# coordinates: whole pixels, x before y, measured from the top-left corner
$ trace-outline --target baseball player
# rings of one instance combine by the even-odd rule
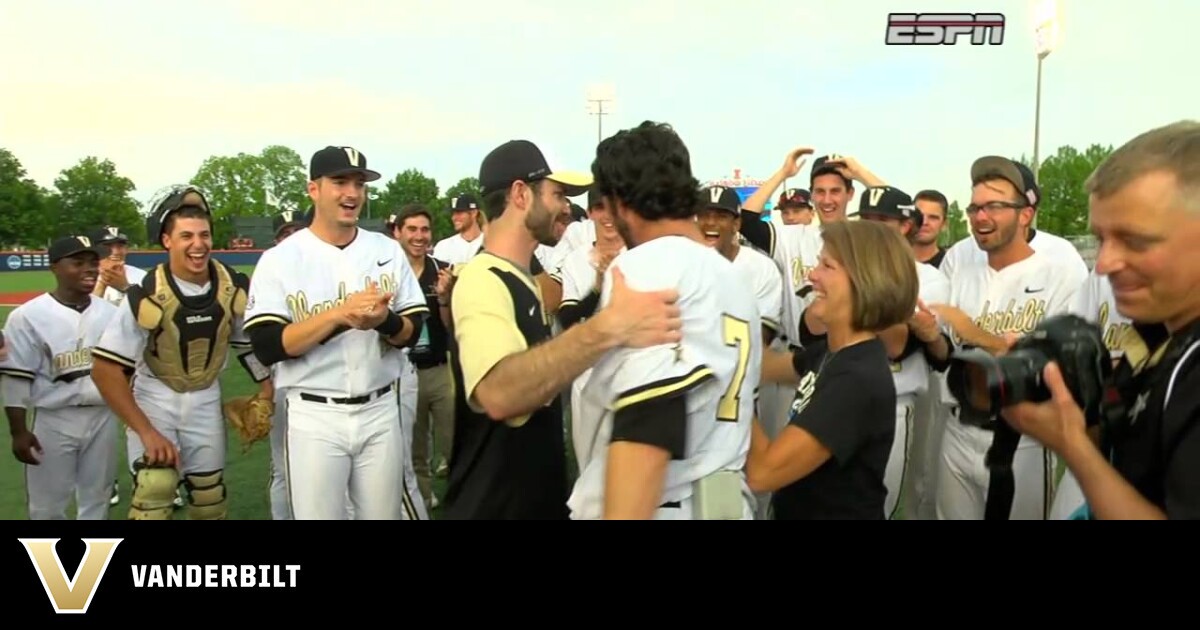
[[[478,200],[473,195],[465,194],[451,200],[451,221],[457,233],[440,241],[434,246],[433,257],[453,265],[463,264],[470,260],[481,248],[483,232],[480,225]]]
[[[425,297],[402,249],[392,237],[357,227],[365,196],[366,182],[379,180],[380,174],[368,168],[366,156],[351,146],[326,146],[311,158],[308,192],[316,210],[310,226],[263,253],[254,273],[247,310],[246,328],[258,359],[274,368],[278,387],[285,389],[287,483],[292,514],[296,520],[344,520],[350,513],[360,520],[389,520],[421,518],[404,483],[406,450],[395,381],[402,377],[401,349],[417,342],[428,309]]]
[[[973,191],[967,213],[976,242],[987,255],[987,263],[969,263],[959,267],[951,279],[949,305],[930,306],[948,326],[957,351],[976,347],[995,355],[1006,352],[1012,340],[1033,330],[1044,318],[1068,312],[1085,278],[1076,266],[1033,249],[1023,235],[1032,218],[1040,191],[1029,172],[1010,160],[993,156],[978,159],[971,168]],[[994,478],[985,462],[998,430],[996,418],[969,419],[947,389],[943,395],[951,409],[942,443],[938,477],[936,508],[938,519],[983,519],[989,498],[1005,479]],[[1053,496],[1053,457],[1043,446],[1022,435],[1011,462],[1012,488],[1010,518],[1014,520],[1046,519]]]
[[[762,328],[754,294],[734,266],[707,244],[695,221],[698,183],[692,175],[685,145],[669,126],[647,122],[634,129],[623,131],[599,144],[593,168],[597,191],[614,211],[614,222],[631,248],[609,264],[600,300],[600,310],[611,300],[613,271],[619,269],[631,287],[641,290],[676,289],[683,325],[681,342],[642,349],[613,349],[595,365],[583,392],[579,417],[572,428],[581,449],[580,474],[569,501],[572,519],[753,520],[755,502],[744,477],[762,358]],[[646,178],[643,164],[655,164],[655,178]]]
[[[92,366],[92,349],[112,320],[119,307],[91,295],[98,280],[101,252],[87,236],[66,236],[52,243],[48,253],[57,288],[14,309],[5,326],[5,345],[10,355],[0,366],[3,399],[12,434],[12,452],[24,466],[28,511],[30,520],[65,520],[72,497],[76,500],[78,520],[107,520],[110,494],[109,484],[117,470],[116,421],[89,377]],[[27,411],[31,407],[33,428],[27,426]]]
[[[287,492],[284,437],[286,433],[286,414],[284,410],[284,390],[275,387],[275,411],[270,434],[271,456],[271,475],[269,495],[273,520],[291,520],[292,516],[287,497]],[[311,217],[292,210],[282,211],[272,220],[275,233],[274,244],[277,245],[294,233],[306,227]]]
[[[882,332],[879,336],[889,348],[896,395],[896,424],[893,445],[885,473],[884,482],[888,492],[885,502],[885,513],[889,519],[898,518],[902,507],[905,519],[916,520],[921,495],[931,483],[935,470],[923,465],[924,445],[936,419],[930,415],[918,416],[917,398],[929,390],[931,365],[940,372],[946,368],[950,350],[950,340],[941,332],[933,315],[919,304],[940,304],[949,300],[950,282],[936,267],[916,261],[915,250],[914,256],[919,284],[919,303],[917,314],[908,322]],[[863,220],[879,221],[891,226],[902,234],[910,245],[914,243],[924,218],[907,192],[891,187],[872,187],[865,190],[861,199],[858,214]],[[905,506],[900,504],[901,490],[905,490]]]
[[[783,277],[775,262],[758,249],[741,246],[738,241],[741,222],[741,200],[735,190],[719,186],[701,189],[701,206],[697,216],[698,223],[706,243],[732,262],[741,281],[748,284],[754,293],[762,325],[763,344],[769,347],[780,335],[780,323],[783,313]],[[786,413],[782,401],[788,394],[785,388],[780,388],[771,382],[761,385],[769,395],[760,396],[757,413],[771,435],[776,435],[786,422]],[[770,503],[769,492],[757,495],[757,518],[764,519],[768,518]],[[781,224],[796,225],[795,216],[791,216]]]
[[[107,255],[102,255],[100,263],[100,276],[95,288],[94,294],[116,305],[122,304],[125,298],[125,292],[130,285],[137,285],[142,283],[146,275],[145,271],[139,268],[125,265],[128,248],[128,238],[117,226],[109,225],[96,230],[90,237],[93,244],[99,246],[100,251],[107,249]],[[119,482],[114,478],[110,502],[110,506],[119,503]],[[175,497],[175,507],[183,507],[183,499],[181,494]]]
[[[125,265],[128,248],[128,237],[120,231],[119,227],[109,225],[96,230],[91,237],[92,243],[100,247],[100,251],[107,249],[108,254],[100,260],[100,277],[96,285],[95,294],[117,305],[124,301],[126,291],[129,286],[141,284],[147,273],[139,268]]]
[[[259,398],[269,401],[274,397],[269,372],[253,358],[242,330],[248,277],[212,257],[212,215],[203,193],[192,185],[176,185],[160,190],[150,204],[146,233],[167,248],[168,261],[151,269],[141,285],[130,286],[125,303],[94,349],[93,379],[103,398],[128,428],[126,449],[134,481],[129,518],[135,520],[169,520],[181,477],[187,497],[188,516],[193,520],[221,520],[227,517],[227,496],[225,478],[227,437],[219,378],[233,349],[245,369],[260,386]]]
[[[786,225],[811,225],[814,219],[814,210],[811,200],[811,194],[808,190],[800,188],[789,188],[782,192],[770,217],[771,222]]]
[[[610,210],[599,199],[593,199],[591,218],[595,225],[596,239],[590,247],[581,247],[571,250],[557,271],[551,274],[551,278],[562,285],[562,302],[557,316],[561,329],[565,330],[591,317],[598,308],[604,273],[614,258],[626,250],[626,244],[616,226]],[[581,396],[591,372],[590,367],[573,381],[568,399],[570,406],[570,418],[580,418]],[[575,457],[577,462],[582,453],[576,443]]]

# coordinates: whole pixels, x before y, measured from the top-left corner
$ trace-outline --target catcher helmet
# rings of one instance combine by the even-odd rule
[[[154,243],[161,243],[162,229],[168,217],[173,213],[185,207],[198,207],[211,217],[211,211],[205,194],[199,187],[191,184],[178,184],[163,188],[156,192],[148,205],[150,209],[146,219],[147,237]],[[188,199],[189,195],[199,196],[200,204]]]

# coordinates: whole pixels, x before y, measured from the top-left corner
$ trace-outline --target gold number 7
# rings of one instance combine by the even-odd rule
[[[725,313],[722,318],[722,334],[725,345],[736,348],[738,353],[737,366],[728,388],[720,400],[717,415],[718,421],[727,422],[738,422],[739,418],[740,398],[741,391],[747,372],[748,363],[750,355],[751,332],[749,322],[735,317]]]

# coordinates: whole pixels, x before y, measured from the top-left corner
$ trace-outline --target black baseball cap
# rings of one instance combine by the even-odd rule
[[[820,157],[815,160],[811,169],[810,184],[816,177],[827,174],[836,174],[842,177],[848,188],[852,187],[853,182],[849,178],[842,174],[836,163],[841,160],[841,156],[837,154],[832,154]]]
[[[709,186],[701,189],[701,196],[703,203],[702,208],[706,209],[710,208],[724,210],[734,215],[735,217],[740,216],[741,206],[741,199],[736,190],[721,186]]]
[[[517,181],[533,182],[544,179],[554,181],[564,186],[566,196],[572,197],[584,194],[593,183],[593,178],[589,173],[560,170],[551,166],[540,148],[528,140],[512,140],[501,145],[490,152],[483,160],[480,168],[479,179],[484,195],[506,189]]]
[[[82,253],[93,253],[98,257],[104,256],[94,241],[86,236],[72,235],[60,238],[52,243],[48,251],[49,261],[53,263],[65,258]]]
[[[451,199],[451,212],[457,212],[475,210],[479,209],[478,201],[472,194],[465,194]]]
[[[381,176],[378,172],[368,169],[366,156],[353,147],[341,146],[328,146],[313,154],[310,164],[310,179],[314,181],[323,177],[331,177],[356,173],[362,174],[366,182],[379,180]]]
[[[273,218],[273,226],[276,237],[285,229],[290,227],[301,228],[308,226],[308,215],[303,214],[296,210],[287,210],[280,213]]]
[[[570,211],[571,221],[582,221],[587,219],[587,211],[581,206],[576,203],[570,203]]]
[[[892,218],[903,220],[912,220],[917,229],[923,222],[923,216],[916,207],[911,196],[899,189],[888,186],[881,186],[867,188],[860,199],[859,208],[855,215],[860,216],[876,216]]]
[[[810,191],[800,188],[792,188],[784,191],[780,196],[775,207],[784,208],[793,207],[812,208],[811,197]]]
[[[126,234],[123,233],[118,226],[109,225],[98,229],[91,235],[92,242],[99,245],[104,245],[112,243],[128,243],[129,240]]]
[[[986,156],[974,161],[971,170],[971,177],[973,183],[984,177],[991,176],[998,176],[1012,183],[1025,198],[1031,207],[1036,209],[1040,201],[1040,189],[1031,170],[1022,163],[999,156]]]

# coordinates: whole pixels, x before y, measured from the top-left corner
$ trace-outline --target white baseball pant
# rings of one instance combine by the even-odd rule
[[[962,423],[953,410],[947,419],[938,474],[937,501],[937,516],[939,520],[984,520],[990,474],[985,463],[985,457],[993,439],[993,432]],[[1054,459],[1051,452],[1027,436],[1022,436],[1013,459],[1014,493],[1009,520],[1042,520],[1047,518],[1053,496]]]
[[[29,520],[66,520],[68,504],[74,496],[77,506],[77,520],[108,520],[112,487],[118,465],[118,455],[114,445],[118,429],[116,418],[107,405],[35,410],[31,430],[42,447],[39,465],[24,465]]]
[[[420,492],[413,461],[413,445],[419,389],[418,375],[414,364],[408,359],[407,354],[403,354],[399,381],[398,385],[401,426],[404,442],[402,490],[402,519],[407,520],[429,520],[428,512]]]
[[[905,485],[904,520],[936,520],[936,488],[942,443],[948,410],[941,398],[941,378],[935,373],[930,381],[930,389],[924,394],[917,396],[910,459],[910,467]]]
[[[384,393],[366,403],[353,405],[305,400],[300,392],[289,391],[285,398],[286,427],[285,442],[286,477],[292,514],[295,520],[345,520],[352,506],[354,518],[361,520],[399,520],[402,516],[404,442],[399,415],[398,399],[394,385]]]
[[[897,396],[895,419],[895,430],[892,448],[885,471],[884,483],[887,490],[887,496],[885,502],[885,515],[888,520],[898,519],[901,504],[902,489],[906,486],[906,475],[915,467],[911,459],[915,412],[915,395]]]
[[[278,388],[275,393],[275,410],[270,434],[271,456],[271,473],[269,483],[269,494],[272,516],[272,520],[293,520],[287,494],[285,450],[285,440],[287,416],[285,412],[285,393]]]
[[[179,449],[181,475],[204,472],[224,471],[226,459],[227,431],[221,405],[221,393],[219,385],[215,384],[207,389],[195,392],[177,393],[156,381],[136,379],[134,385],[135,400],[156,430]],[[129,469],[144,455],[143,443],[134,431],[126,430],[126,440]]]

